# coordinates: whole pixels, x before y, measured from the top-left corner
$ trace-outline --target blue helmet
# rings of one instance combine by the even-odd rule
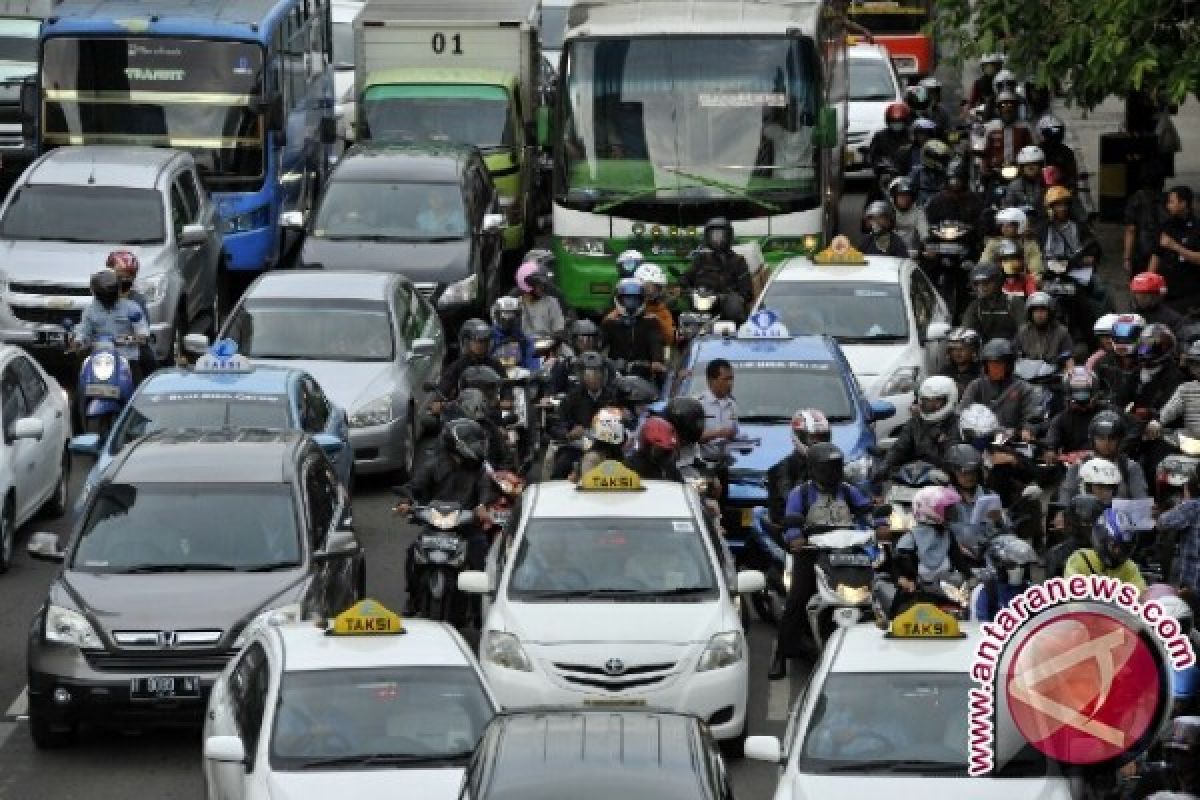
[[[1115,509],[1109,508],[1097,519],[1092,529],[1092,546],[1106,569],[1114,569],[1128,559],[1134,548],[1136,537],[1135,532]]]
[[[635,319],[641,315],[646,305],[646,296],[643,284],[635,278],[626,278],[619,281],[616,286],[614,301],[618,311],[624,316],[631,319]]]

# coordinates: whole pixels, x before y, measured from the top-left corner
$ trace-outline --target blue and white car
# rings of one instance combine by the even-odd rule
[[[325,450],[341,483],[349,490],[353,472],[353,452],[349,443],[349,429],[346,412],[331,402],[315,379],[305,371],[283,367],[255,365],[234,353],[218,360],[209,356],[199,360],[195,369],[173,368],[160,370],[145,379],[114,424],[107,440],[102,442],[97,434],[82,434],[70,440],[70,449],[73,453],[96,456],[96,462],[88,476],[78,502],[81,508],[97,477],[127,444],[151,432],[167,429],[217,429],[234,428],[284,430],[303,429]]]

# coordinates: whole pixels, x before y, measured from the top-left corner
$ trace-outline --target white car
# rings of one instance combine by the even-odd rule
[[[324,627],[310,621],[260,625],[221,674],[210,695],[204,726],[204,780],[207,800],[327,800],[332,797],[374,800],[407,796],[424,800],[457,799],[465,768],[483,730],[498,709],[469,648],[454,629],[443,623],[418,619],[402,620],[373,600],[363,600]]]
[[[0,444],[0,490],[4,499],[0,511],[0,572],[7,571],[11,563],[15,536],[20,527],[42,509],[54,516],[61,516],[66,511],[70,460],[67,445],[71,435],[69,402],[65,391],[22,348],[12,345],[0,346],[0,420],[4,434]]]
[[[870,175],[872,167],[867,158],[867,151],[874,135],[885,127],[884,114],[888,104],[903,101],[903,85],[885,48],[875,44],[860,43],[847,48],[848,74],[848,115],[845,172],[847,176]]]
[[[522,499],[522,518],[498,539],[489,558],[488,572],[461,572],[458,586],[465,591],[488,592],[480,646],[482,668],[504,708],[539,706],[649,706],[694,714],[707,723],[714,737],[738,747],[745,732],[748,685],[748,653],[736,594],[759,591],[765,583],[761,572],[736,573],[728,550],[706,525],[699,497],[689,484],[640,479],[616,462],[604,462],[584,476],[580,486],[563,480],[531,485]]]
[[[947,335],[952,317],[946,305],[930,280],[912,260],[852,253],[845,264],[819,264],[804,256],[785,261],[765,287],[757,305],[777,312],[792,335],[827,334],[837,340],[868,400],[886,400],[896,406],[896,416],[875,426],[881,447],[889,446],[900,428],[909,420],[916,387],[937,366],[938,342]]]
[[[1008,800],[1015,798],[1062,800],[1073,797],[1071,783],[1029,744],[1000,755],[998,770],[986,776],[968,777],[968,693],[975,685],[969,673],[981,633],[975,623],[960,623],[945,615],[945,623],[924,630],[935,634],[924,638],[898,638],[869,623],[837,628],[827,645],[805,688],[794,703],[783,742],[773,736],[751,736],[744,745],[747,757],[783,766],[773,800],[872,800],[898,796],[936,800]],[[930,618],[927,607],[913,606],[922,621]]]

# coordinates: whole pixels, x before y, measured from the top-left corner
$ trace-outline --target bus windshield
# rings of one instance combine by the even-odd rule
[[[919,34],[930,19],[929,9],[927,0],[875,0],[870,2],[854,2],[847,8],[849,17],[856,23],[866,28],[876,35]]]
[[[691,206],[700,220],[718,203],[726,216],[742,219],[818,208],[820,201],[819,152],[813,142],[821,90],[815,43],[807,37],[663,36],[571,41],[568,45],[562,96],[559,202],[574,209],[651,219],[668,212],[673,220]]]
[[[48,146],[79,144],[110,144],[168,146],[192,151],[206,184],[213,189],[244,189],[261,182],[264,171],[264,116],[254,108],[262,92],[262,48],[254,43],[179,39],[51,38],[44,45],[42,85],[44,89],[43,138]]]

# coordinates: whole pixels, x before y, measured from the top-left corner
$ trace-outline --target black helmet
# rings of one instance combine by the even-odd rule
[[[1089,423],[1088,430],[1089,441],[1093,440],[1098,436],[1123,440],[1126,434],[1126,424],[1124,419],[1117,411],[1105,410],[1096,414]]]
[[[716,217],[708,221],[704,226],[703,237],[704,244],[709,248],[715,251],[729,250],[733,242],[733,228],[729,220],[723,217]]]
[[[90,279],[90,287],[92,295],[106,308],[113,308],[119,296],[119,279],[115,271],[107,268],[93,274]]]
[[[469,389],[478,389],[490,401],[497,397],[503,381],[502,376],[489,366],[483,365],[478,365],[465,368],[459,378],[458,387],[460,392]]]
[[[970,282],[973,284],[989,281],[1001,282],[1001,272],[999,266],[990,262],[984,262],[976,265],[970,272]]]
[[[582,382],[585,377],[588,372],[598,372],[601,376],[601,386],[607,385],[610,376],[608,360],[598,352],[590,351],[582,354],[576,359],[575,366],[576,372]]]
[[[578,339],[591,336],[594,340],[591,347],[582,348],[581,352],[595,349],[599,344],[599,339],[601,332],[598,326],[591,319],[583,318],[572,322],[568,329],[568,333],[571,339],[573,345],[578,344]]]
[[[915,198],[916,193],[912,183],[907,177],[902,176],[892,180],[888,187],[888,194],[894,206],[895,204],[897,195],[906,194],[913,195]]]
[[[489,403],[485,393],[477,388],[469,388],[461,391],[456,402],[458,412],[465,418],[480,422],[487,417]]]
[[[982,471],[982,457],[980,452],[974,447],[969,444],[960,443],[950,447],[946,453],[944,461],[946,467],[955,472],[966,472],[971,471],[978,472]]]
[[[660,393],[655,385],[644,378],[634,375],[619,375],[614,382],[614,387],[619,398],[625,403],[631,406],[644,405],[650,404],[658,398]]]
[[[1167,325],[1159,323],[1151,323],[1142,332],[1135,353],[1138,363],[1147,366],[1158,366],[1175,357],[1177,344],[1176,337]]]
[[[980,354],[980,362],[997,361],[1003,361],[1011,365],[1015,363],[1016,357],[1014,349],[1010,340],[999,338],[993,338],[984,345]]]
[[[958,327],[953,329],[947,334],[946,341],[946,348],[958,346],[970,347],[977,355],[982,343],[981,338],[977,332],[973,329],[968,327]]]
[[[1059,119],[1051,115],[1045,115],[1037,122],[1037,127],[1040,138],[1043,144],[1062,144],[1065,134],[1065,124]]]
[[[668,402],[665,409],[664,416],[674,426],[682,444],[685,445],[698,443],[705,426],[705,414],[703,406],[696,398],[688,396],[677,396]]]
[[[459,338],[460,346],[463,350],[466,350],[468,342],[473,341],[490,342],[492,334],[492,330],[490,325],[482,319],[472,318],[464,322],[460,330]]]
[[[454,453],[467,462],[476,464],[481,463],[486,459],[488,447],[486,434],[480,425],[472,419],[461,418],[450,421],[445,424],[441,433],[441,442],[448,452]]]
[[[843,481],[844,469],[844,457],[842,451],[833,443],[819,442],[810,447],[808,451],[808,463],[810,475],[819,488],[826,492],[834,492]]]
[[[1072,498],[1064,512],[1064,521],[1068,534],[1074,536],[1077,541],[1083,541],[1087,539],[1096,521],[1105,509],[1105,504],[1092,494],[1080,494]]]

